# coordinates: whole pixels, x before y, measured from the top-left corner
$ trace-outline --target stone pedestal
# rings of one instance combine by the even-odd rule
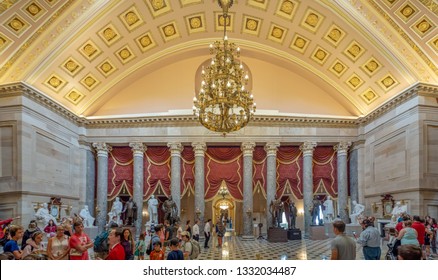
[[[356,234],[356,236],[359,236],[362,231],[362,229],[361,225],[357,224],[348,224],[347,223],[345,232],[347,236],[353,237],[353,232],[357,233]]]
[[[325,235],[329,238],[334,238],[335,236],[334,232],[333,231],[333,223],[331,222],[326,222],[324,223],[324,227]]]
[[[300,240],[302,239],[301,234],[301,230],[299,229],[289,229],[287,232],[288,240]]]
[[[268,231],[268,241],[271,242],[286,242],[288,241],[287,232],[285,229],[281,228],[269,228]]]
[[[98,228],[97,226],[93,226],[91,227],[84,227],[84,232],[89,236],[91,240],[94,240],[98,234]]]
[[[328,238],[325,234],[325,227],[323,226],[310,226],[309,237],[309,239],[314,240],[324,240]]]

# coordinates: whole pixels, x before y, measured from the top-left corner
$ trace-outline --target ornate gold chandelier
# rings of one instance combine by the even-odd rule
[[[253,97],[246,88],[249,78],[248,74],[245,70],[242,62],[237,59],[240,57],[240,48],[233,43],[228,42],[227,34],[228,10],[233,5],[233,0],[218,0],[219,6],[222,8],[224,21],[224,36],[223,41],[215,41],[214,44],[210,44],[210,52],[213,56],[210,64],[206,69],[202,68],[201,76],[202,80],[198,98],[195,95],[193,110],[202,125],[208,129],[216,132],[220,132],[224,134],[238,130],[246,126],[252,117],[256,109],[256,103],[253,102]]]

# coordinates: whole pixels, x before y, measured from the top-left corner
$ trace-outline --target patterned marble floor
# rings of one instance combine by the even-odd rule
[[[230,235],[228,232],[224,238],[222,249],[217,247],[217,236],[213,237],[209,244],[210,248],[204,249],[201,241],[201,253],[198,258],[200,260],[255,260],[259,259],[268,260],[278,260],[282,259],[297,260],[321,260],[324,258],[330,259],[331,252],[330,247],[331,238],[324,240],[311,240],[307,239],[297,240],[290,240],[286,243],[271,243],[264,239],[257,239],[253,241],[244,241],[239,237]],[[357,246],[356,260],[364,260],[361,247]],[[387,252],[386,240],[382,245],[382,260]],[[434,255],[433,259],[438,260],[438,255]]]

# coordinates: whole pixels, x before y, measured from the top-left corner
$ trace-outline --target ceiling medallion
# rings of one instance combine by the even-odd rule
[[[240,57],[240,48],[233,43],[228,42],[226,23],[224,25],[224,37],[223,41],[217,41],[210,45],[210,51],[213,56],[210,64],[206,69],[202,68],[201,77],[202,79],[200,92],[194,98],[194,103],[193,110],[200,123],[209,130],[225,134],[239,130],[246,126],[252,117],[256,109],[256,103],[253,102],[253,96],[246,88],[249,79],[248,74],[244,69],[242,62],[237,59]],[[233,0],[218,0],[219,5],[222,9],[223,13],[224,22],[227,22],[228,16],[228,9],[233,5]]]

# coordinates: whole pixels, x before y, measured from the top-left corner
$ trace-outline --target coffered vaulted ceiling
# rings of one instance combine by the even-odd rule
[[[216,0],[47,0],[4,0],[0,4],[0,84],[22,81],[42,92],[76,114],[87,116],[131,114],[168,113],[174,110],[190,110],[196,86],[196,73],[200,65],[209,59],[208,44],[223,37],[224,22]],[[230,9],[231,19],[227,22],[228,38],[242,47],[242,59],[251,72],[253,91],[259,112],[324,114],[355,117],[367,114],[418,82],[438,84],[437,56],[438,50],[438,3],[434,0],[237,0]]]

